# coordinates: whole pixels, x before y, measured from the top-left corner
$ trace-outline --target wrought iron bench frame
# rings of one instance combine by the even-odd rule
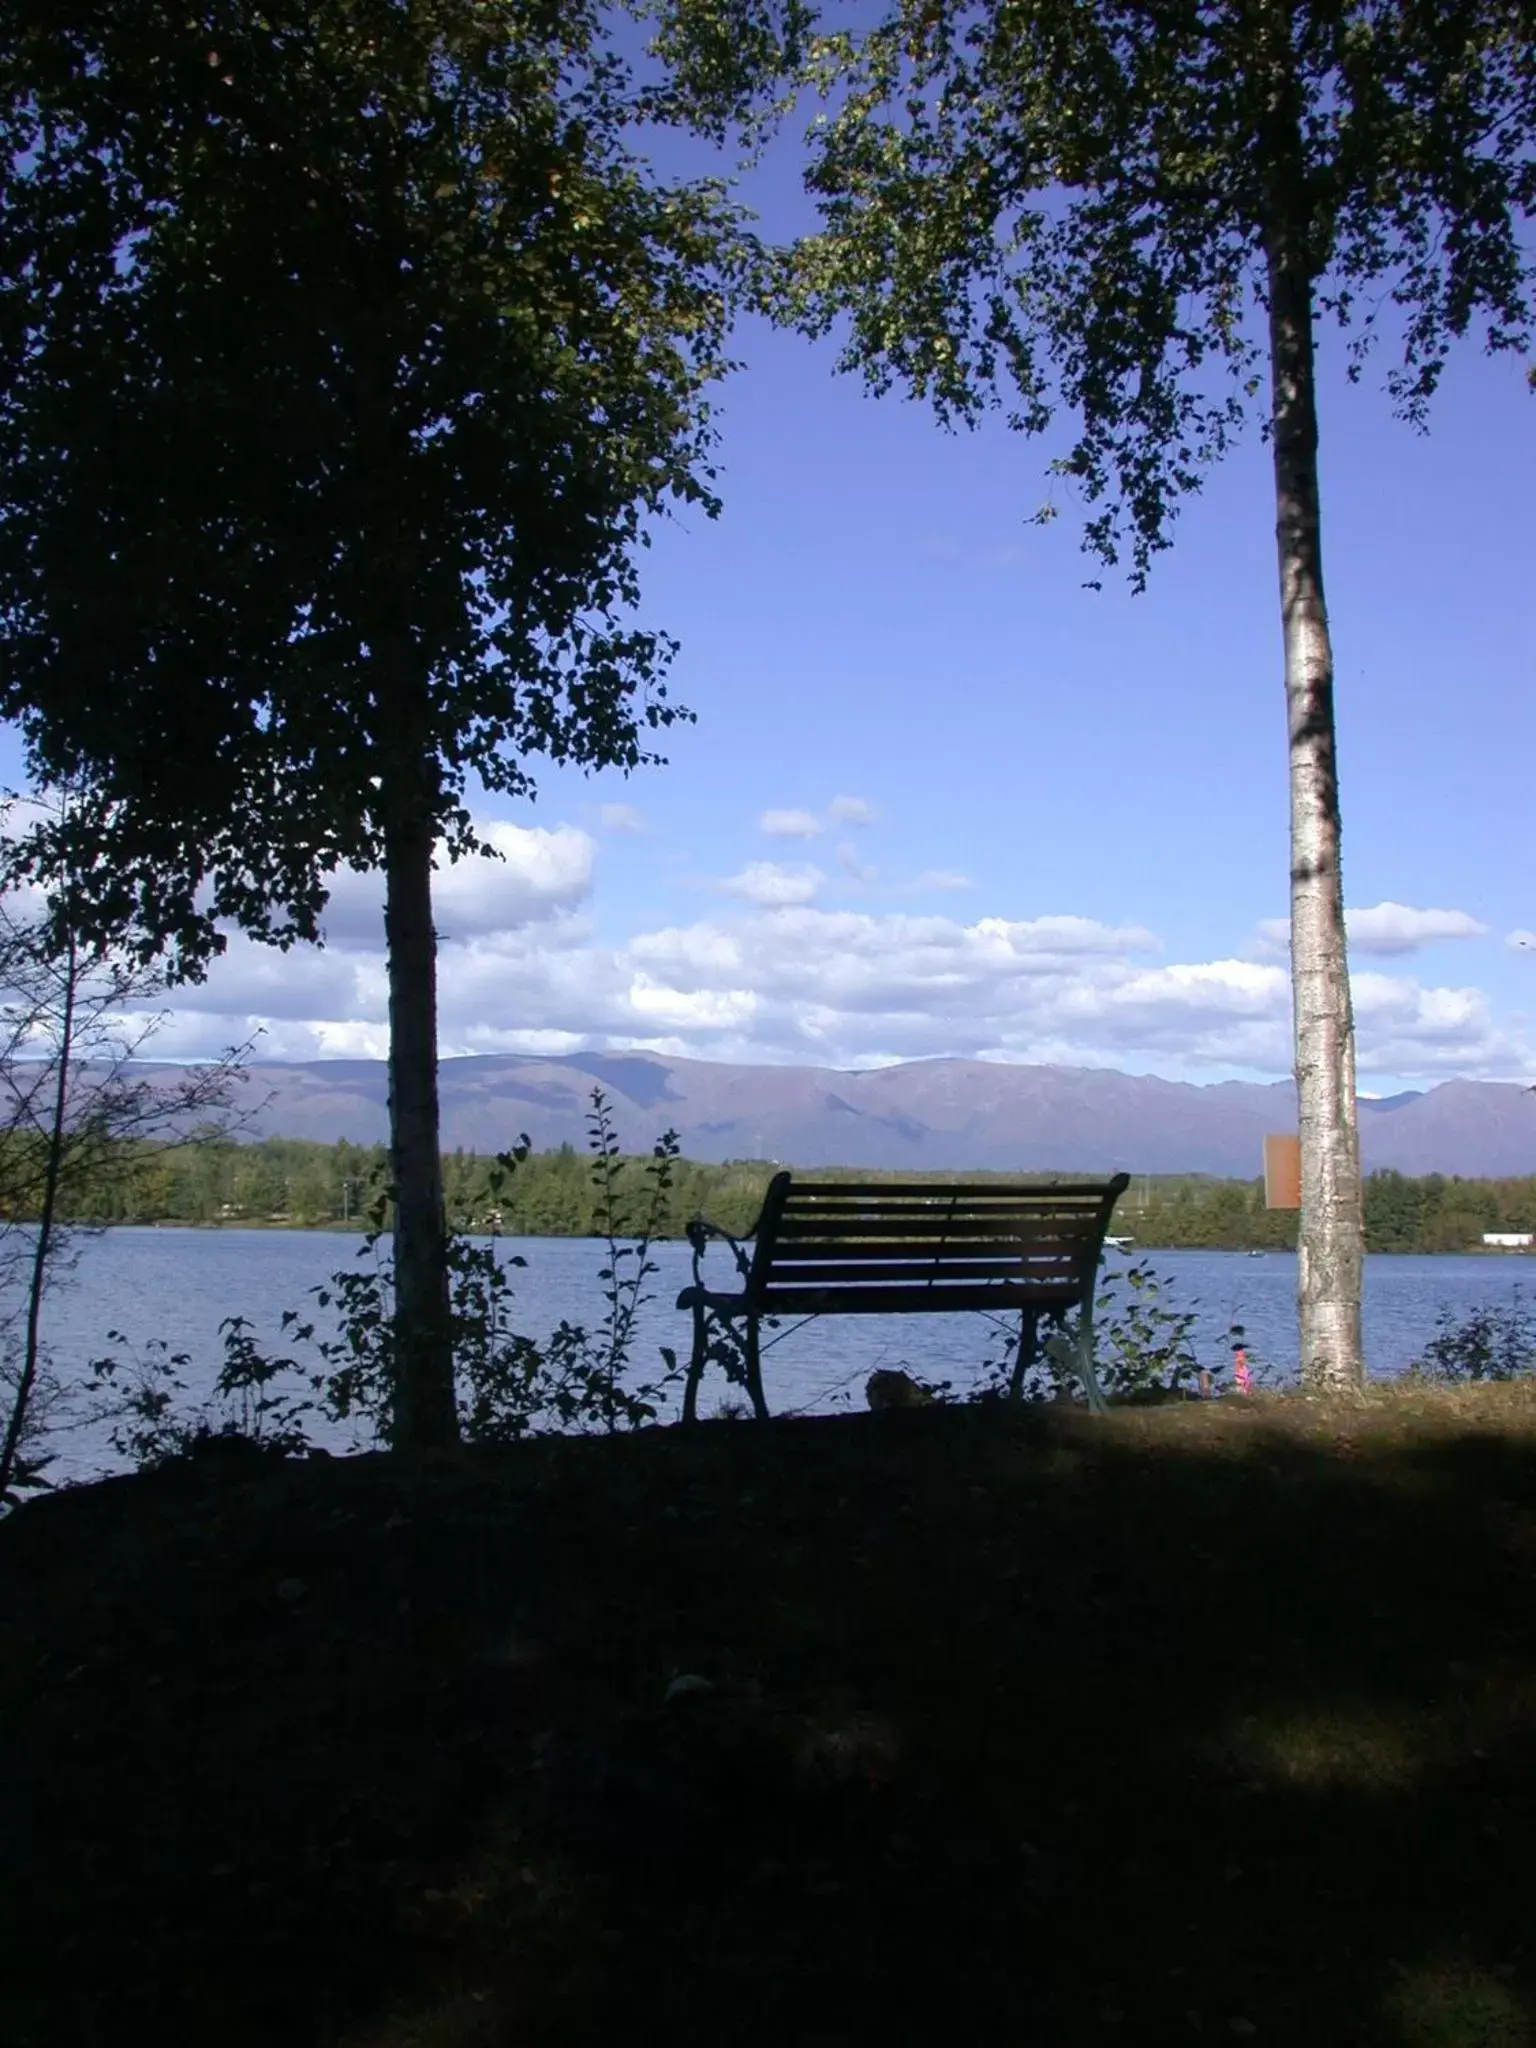
[[[696,1420],[698,1388],[709,1355],[709,1323],[745,1323],[745,1385],[758,1419],[770,1416],[762,1384],[760,1328],[764,1320],[788,1315],[932,1313],[965,1310],[1020,1313],[1019,1345],[1009,1382],[1009,1399],[1021,1401],[1025,1374],[1041,1353],[1041,1320],[1061,1323],[1070,1311],[1079,1311],[1075,1334],[1053,1333],[1043,1341],[1050,1356],[1080,1377],[1093,1412],[1107,1409],[1093,1364],[1093,1309],[1096,1278],[1114,1205],[1130,1182],[1125,1172],[1104,1181],[1022,1179],[963,1183],[876,1183],[803,1178],[776,1174],[749,1237],[751,1248],[701,1217],[689,1225],[694,1282],[679,1294],[676,1306],[693,1316],[693,1343],[685,1385],[683,1420]],[[711,1289],[702,1280],[702,1257],[714,1238],[730,1245],[743,1285],[736,1293]]]

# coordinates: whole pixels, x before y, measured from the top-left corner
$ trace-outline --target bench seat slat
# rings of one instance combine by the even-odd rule
[[[1088,1258],[1090,1248],[1079,1245],[1042,1246],[1022,1245],[1013,1239],[940,1247],[903,1241],[881,1240],[866,1244],[830,1242],[786,1246],[774,1257],[770,1271],[776,1271],[783,1265],[899,1263],[914,1270],[922,1268],[939,1269],[980,1259],[1000,1263],[1059,1266],[1063,1269],[1077,1269]]]
[[[841,1217],[788,1215],[781,1220],[774,1239],[775,1245],[845,1236],[858,1238],[911,1237],[946,1243],[964,1241],[971,1237],[1040,1240],[1089,1240],[1096,1234],[1098,1218],[1028,1218],[1001,1214],[994,1217],[951,1217],[941,1214],[897,1217],[851,1213]]]
[[[818,1264],[853,1266],[875,1262],[905,1266],[967,1266],[971,1260],[994,1260],[999,1264],[1046,1264],[1050,1266],[1071,1266],[1083,1257],[1083,1245],[1033,1245],[1009,1236],[954,1245],[912,1243],[893,1237],[877,1237],[872,1244],[860,1245],[828,1239],[823,1243],[780,1245],[774,1256],[774,1273],[784,1266],[814,1266]]]
[[[785,1202],[782,1213],[838,1215],[847,1213],[906,1214],[983,1214],[1006,1213],[1035,1216],[1063,1213],[1078,1215],[1096,1214],[1100,1205],[1056,1199],[1031,1201],[1014,1197],[989,1203],[976,1201],[952,1202],[917,1201],[897,1202],[869,1199],[859,1202],[822,1202],[794,1199]]]

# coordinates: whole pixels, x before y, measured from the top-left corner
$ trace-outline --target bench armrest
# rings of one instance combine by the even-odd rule
[[[750,1275],[751,1259],[743,1247],[743,1243],[722,1227],[711,1222],[706,1218],[699,1216],[692,1219],[687,1226],[686,1235],[692,1251],[693,1281],[695,1287],[703,1287],[701,1263],[710,1241],[715,1238],[730,1246],[737,1270],[744,1283]]]

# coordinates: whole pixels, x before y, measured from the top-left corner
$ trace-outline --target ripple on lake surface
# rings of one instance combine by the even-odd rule
[[[46,1337],[59,1377],[67,1381],[109,1348],[108,1331],[121,1330],[132,1353],[158,1338],[193,1357],[185,1376],[194,1397],[210,1389],[219,1361],[218,1324],[229,1315],[246,1316],[264,1349],[295,1351],[279,1325],[284,1309],[328,1326],[310,1291],[355,1261],[358,1239],[328,1232],[124,1228],[79,1238],[76,1269],[48,1304]],[[765,1356],[765,1379],[774,1410],[825,1411],[861,1397],[862,1381],[875,1367],[907,1364],[931,1376],[966,1383],[992,1348],[996,1332],[983,1317],[831,1318],[784,1336]],[[1153,1251],[1142,1254],[1167,1281],[1169,1305],[1194,1311],[1196,1350],[1212,1366],[1228,1357],[1230,1325],[1243,1325],[1252,1357],[1284,1373],[1296,1369],[1295,1257],[1195,1251]],[[1394,1376],[1419,1353],[1442,1305],[1461,1315],[1480,1305],[1510,1301],[1532,1269],[1523,1257],[1372,1255],[1367,1261],[1364,1321],[1368,1364],[1373,1375]],[[593,1239],[500,1240],[503,1254],[527,1260],[515,1281],[521,1330],[538,1339],[564,1318],[596,1325],[604,1311],[598,1271],[605,1248]],[[688,1247],[671,1243],[654,1247],[649,1303],[639,1316],[633,1357],[655,1364],[661,1343],[686,1353],[689,1318],[673,1309],[676,1294],[692,1278]],[[75,1477],[112,1461],[99,1430],[76,1430],[60,1447],[60,1469]],[[730,1285],[729,1253],[720,1247],[705,1272]],[[702,1410],[711,1413],[726,1389],[707,1382]],[[352,1439],[339,1428],[328,1437],[338,1448]],[[1111,1254],[1109,1271],[1124,1270],[1128,1260]]]

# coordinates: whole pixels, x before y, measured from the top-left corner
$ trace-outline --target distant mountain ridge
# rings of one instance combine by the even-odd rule
[[[506,1148],[525,1131],[537,1149],[585,1142],[585,1115],[594,1085],[605,1089],[623,1148],[644,1153],[669,1126],[677,1130],[685,1155],[699,1159],[764,1158],[804,1167],[1174,1172],[1256,1177],[1264,1133],[1295,1128],[1293,1084],[1190,1084],[1108,1070],[934,1058],[868,1070],[732,1064],[637,1053],[580,1053],[554,1056],[482,1056],[447,1059],[440,1066],[444,1147],[488,1152]],[[1365,1166],[1476,1177],[1536,1173],[1536,1096],[1515,1084],[1450,1081],[1423,1092],[1362,1101],[1361,1132]],[[387,1078],[383,1062],[339,1060],[252,1066],[243,1093],[247,1135],[380,1142],[387,1134]]]

